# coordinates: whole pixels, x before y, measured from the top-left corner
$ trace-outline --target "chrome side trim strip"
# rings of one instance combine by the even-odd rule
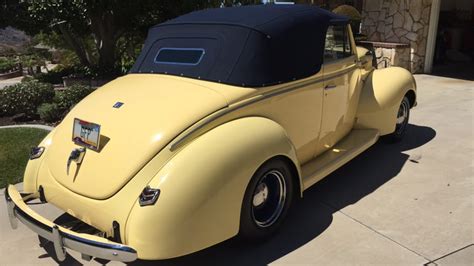
[[[337,78],[353,71],[357,68],[356,64],[348,68],[335,73],[326,77],[322,77],[304,82],[292,85],[288,87],[284,87],[278,90],[259,95],[240,104],[223,109],[203,119],[202,121],[198,122],[196,126],[185,133],[172,142],[170,147],[170,151],[174,151],[189,137],[197,131],[201,129],[210,123],[227,114],[263,100],[279,95],[290,92],[295,90],[300,89],[313,84],[324,82],[331,79]]]

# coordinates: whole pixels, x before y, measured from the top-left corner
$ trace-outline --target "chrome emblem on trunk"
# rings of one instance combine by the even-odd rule
[[[72,161],[76,162],[77,165],[81,164],[85,154],[86,148],[77,148],[72,151],[68,159],[67,166],[67,175],[69,175],[69,171],[70,167]]]

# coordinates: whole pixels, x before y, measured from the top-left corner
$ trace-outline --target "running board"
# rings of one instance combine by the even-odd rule
[[[374,144],[375,144],[379,137],[379,133],[378,130],[372,129],[354,129],[345,137],[341,140],[332,148],[302,166],[303,186],[304,190],[310,187],[361,153]]]

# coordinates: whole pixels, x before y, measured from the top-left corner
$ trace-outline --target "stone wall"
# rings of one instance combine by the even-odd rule
[[[363,6],[362,14],[363,18],[362,25],[362,33],[367,35],[369,41],[382,42],[401,43],[410,45],[409,62],[409,69],[414,73],[418,73],[423,72],[426,49],[426,42],[429,26],[429,22],[432,0],[365,0]]]
[[[375,58],[374,56],[375,61],[372,63],[378,68],[386,68],[392,66],[399,66],[410,70],[410,47],[408,44],[394,43],[375,42],[367,41],[362,41],[358,43],[358,44],[374,52]]]
[[[410,70],[410,61],[408,60],[410,56],[410,47],[395,47],[391,48],[381,47],[375,47],[375,54],[377,61],[377,68],[381,68],[393,66],[399,66]]]

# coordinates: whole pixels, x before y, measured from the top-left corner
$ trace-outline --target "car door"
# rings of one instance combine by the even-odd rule
[[[325,45],[323,71],[324,83],[323,108],[322,114],[320,140],[316,155],[321,152],[333,146],[351,130],[352,126],[352,121],[348,121],[347,115],[350,104],[351,79],[355,70],[357,69],[356,64],[357,63],[350,34],[350,30],[347,25],[330,25],[327,32]]]

